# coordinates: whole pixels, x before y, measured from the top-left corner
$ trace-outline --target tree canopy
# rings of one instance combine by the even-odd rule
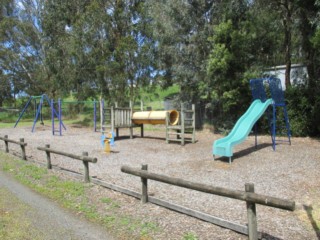
[[[213,0],[178,0],[174,1],[162,0],[73,0],[67,1],[51,0],[1,0],[0,8],[0,105],[13,103],[18,94],[38,95],[45,93],[54,98],[68,96],[71,91],[78,100],[103,98],[120,104],[138,99],[141,88],[152,90],[156,85],[165,88],[174,84],[180,87],[179,100],[199,103],[212,113],[211,118],[217,120],[212,123],[217,124],[225,118],[234,120],[246,109],[251,100],[249,85],[249,79],[263,76],[265,69],[279,65],[286,65],[286,91],[293,125],[300,129],[301,134],[319,135],[320,105],[320,61],[319,0],[271,0],[267,2],[260,0],[221,1]],[[292,63],[304,64],[307,70],[307,77],[302,85],[291,87],[290,76]],[[307,109],[307,119],[296,117],[302,109]]]

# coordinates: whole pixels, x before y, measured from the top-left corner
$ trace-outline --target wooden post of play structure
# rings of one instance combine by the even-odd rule
[[[113,116],[112,121],[113,119],[113,127],[112,129],[116,128],[116,137],[119,137],[119,128],[115,127],[115,122],[118,122],[118,119],[116,115],[115,116],[115,112],[118,107],[118,103],[116,102],[115,101],[115,106],[112,112]]]
[[[133,113],[133,105],[131,99],[129,103],[130,113],[130,119],[132,117]],[[130,128],[130,139],[134,138],[133,137],[133,131],[132,122],[129,124],[131,125]]]
[[[144,126],[145,125],[141,124],[140,133],[141,131],[141,137],[144,137]],[[144,111],[144,105],[142,99],[140,102],[140,107],[141,111]]]
[[[185,104],[181,103],[181,127],[180,131],[181,145],[184,146],[185,144],[185,134],[184,136],[185,132],[185,112],[184,105]]]
[[[103,126],[105,121],[104,114],[104,102],[101,96],[100,98],[100,124],[101,132],[105,131],[104,130],[104,127]]]
[[[192,117],[192,143],[195,143],[195,135],[196,119],[195,104],[192,104],[192,114],[193,112]]]
[[[115,121],[114,116],[115,118],[114,113],[114,108],[112,105],[110,109],[111,109],[111,132],[114,132],[115,128],[114,130],[115,126]],[[116,134],[117,138],[118,136],[118,131]]]
[[[166,143],[169,143],[169,112],[166,112]]]

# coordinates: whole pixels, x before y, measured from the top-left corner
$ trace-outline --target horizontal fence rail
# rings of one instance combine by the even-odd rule
[[[148,202],[148,185],[147,181],[148,179],[157,181],[185,188],[202,192],[235,199],[245,201],[247,206],[248,227],[243,226],[234,224],[229,222],[222,219],[217,218],[214,223],[221,226],[249,235],[249,239],[258,239],[259,235],[257,229],[256,208],[256,204],[292,211],[294,211],[295,207],[295,202],[291,201],[259,194],[254,193],[254,185],[247,183],[245,186],[245,191],[232,190],[224,188],[218,187],[214,187],[209,185],[188,181],[178,178],[170,177],[154,173],[150,173],[146,170],[148,169],[147,165],[142,165],[142,169],[133,168],[128,166],[122,166],[121,171],[125,173],[141,177],[142,184],[142,188],[141,201],[144,203]],[[213,216],[210,217],[214,218]]]
[[[256,204],[292,211],[295,209],[295,202],[278,198],[268,196],[254,193],[254,184],[245,184],[245,191],[232,190],[219,187],[214,187],[209,185],[183,180],[184,179],[170,177],[163,175],[148,172],[148,165],[142,165],[142,169],[133,168],[128,166],[122,166],[121,171],[125,173],[137,176],[141,178],[142,186],[142,192],[140,193],[112,184],[93,178],[92,182],[101,186],[129,195],[139,199],[144,203],[148,202],[197,218],[240,233],[248,235],[250,240],[261,238],[262,234],[257,231]],[[248,225],[245,226],[201,212],[176,204],[149,196],[148,195],[148,179],[202,192],[235,199],[245,201],[247,208],[247,213]],[[97,158],[89,157],[87,152],[83,152],[82,155],[77,155],[60,151],[58,150],[51,149],[49,144],[46,144],[45,147],[37,147],[38,150],[46,152],[47,160],[47,168],[52,169],[51,158],[51,153],[61,155],[78,160],[82,161],[84,165],[85,175],[84,173],[85,182],[89,182],[89,162],[93,163],[97,163]],[[3,137],[0,136],[0,140],[4,141],[6,145],[6,152],[9,152],[8,142],[20,145],[22,150],[22,158],[26,161],[25,147],[27,145],[22,137],[19,141],[9,139],[7,135]]]
[[[82,155],[77,155],[60,151],[58,150],[51,149],[49,144],[46,144],[45,147],[37,147],[38,150],[47,152],[46,153],[47,159],[47,168],[52,170],[51,157],[50,153],[52,153],[68,157],[73,159],[80,160],[83,162],[85,174],[84,172],[84,178],[85,182],[90,182],[89,173],[89,162],[94,163],[95,163],[97,162],[97,158],[90,157],[88,156],[88,152],[83,152]]]
[[[12,143],[20,145],[22,154],[22,159],[24,160],[28,159],[26,157],[26,153],[25,146],[27,146],[27,143],[24,142],[24,138],[20,138],[20,140],[18,141],[12,140],[8,138],[8,135],[6,135],[3,137],[0,136],[0,140],[3,140],[5,143],[5,150],[8,154],[9,152],[9,144],[8,144],[9,142]]]

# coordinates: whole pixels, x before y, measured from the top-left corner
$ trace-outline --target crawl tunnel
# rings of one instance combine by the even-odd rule
[[[132,116],[132,122],[135,124],[153,124],[151,125],[160,124],[166,124],[166,117],[167,111],[169,114],[169,123],[170,125],[174,125],[178,124],[179,120],[179,112],[175,110],[170,110],[166,111],[146,111],[134,112]]]

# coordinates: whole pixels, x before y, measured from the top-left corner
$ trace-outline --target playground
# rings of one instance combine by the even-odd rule
[[[98,159],[97,164],[90,164],[90,176],[132,190],[139,191],[141,187],[141,181],[136,177],[121,172],[120,168],[124,165],[140,168],[142,164],[148,164],[148,171],[200,183],[243,191],[245,183],[254,183],[256,193],[296,201],[296,210],[292,212],[258,206],[258,230],[264,234],[265,239],[319,239],[319,228],[316,224],[319,219],[319,207],[320,192],[319,171],[320,155],[319,140],[307,138],[291,138],[291,145],[279,142],[274,152],[271,135],[258,136],[257,149],[255,145],[255,138],[252,134],[243,142],[233,148],[232,164],[224,157],[217,157],[214,161],[212,155],[212,143],[223,136],[214,133],[209,129],[196,132],[196,143],[188,143],[183,146],[178,143],[166,144],[165,127],[144,129],[144,138],[140,137],[140,128],[133,129],[133,140],[129,136],[129,129],[120,129],[120,136],[115,142],[110,153],[106,153],[101,143],[101,134],[89,128],[69,127],[63,136],[52,135],[50,123],[42,125],[37,125],[34,134],[30,130],[30,126],[0,129],[0,136],[8,135],[10,139],[16,139],[23,138],[28,144],[26,148],[27,159],[45,163],[46,159],[45,153],[37,150],[39,146],[43,147],[48,144],[55,149],[76,154],[87,151],[89,155]],[[151,222],[156,222],[163,231],[155,233],[154,239],[181,239],[186,232],[192,233],[200,239],[248,239],[245,236],[200,220],[166,209],[150,203],[142,205],[138,199],[99,187],[91,197],[93,201],[106,195],[113,198],[122,203],[121,211],[129,215],[139,216]],[[159,198],[237,223],[246,223],[245,203],[239,201],[201,193],[151,181],[150,180],[149,195]],[[83,167],[79,162],[67,160],[61,156],[53,155],[52,164],[74,172],[83,173]],[[4,151],[3,141],[0,145],[0,150]]]

